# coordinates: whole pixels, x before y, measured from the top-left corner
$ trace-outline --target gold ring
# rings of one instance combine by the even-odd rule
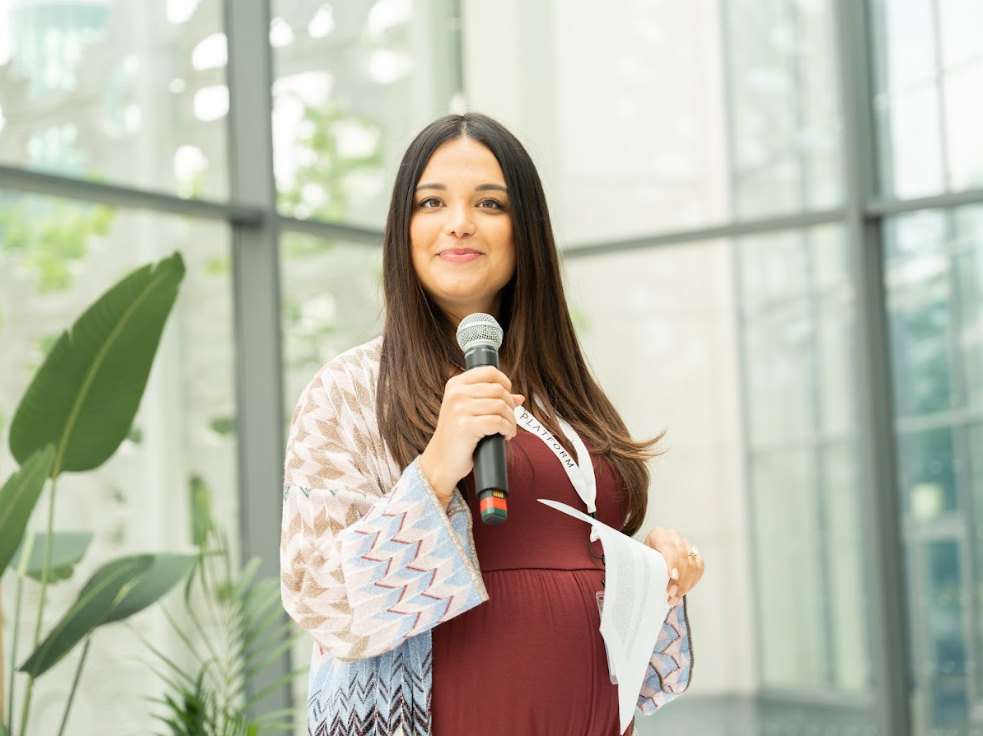
[[[691,549],[687,554],[687,556],[696,559],[699,555],[698,549],[695,546],[691,548]]]

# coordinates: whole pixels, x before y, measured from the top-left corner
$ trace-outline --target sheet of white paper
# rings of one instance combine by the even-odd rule
[[[622,732],[626,729],[633,716],[637,701],[658,636],[670,608],[667,599],[669,577],[664,557],[657,551],[563,503],[539,498],[542,503],[590,524],[597,533],[604,549],[606,582],[600,629],[618,683],[619,713]]]

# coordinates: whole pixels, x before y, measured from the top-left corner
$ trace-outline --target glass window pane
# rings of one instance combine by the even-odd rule
[[[966,405],[974,407],[983,407],[983,217],[978,216],[975,231],[975,244],[970,246],[971,250],[955,257],[953,261],[958,280],[957,288],[959,295],[958,306],[959,324],[956,338],[961,360],[961,371],[964,381]],[[983,207],[975,208],[977,213],[983,213]]]
[[[841,289],[824,298],[818,306],[819,311],[818,340],[819,381],[822,398],[820,407],[822,432],[829,437],[845,437],[853,434],[856,420],[856,374],[854,342],[854,307],[851,295],[847,289]]]
[[[983,18],[983,6],[976,0],[873,0],[876,78],[874,100],[881,142],[880,164],[881,190],[889,196],[908,198],[978,187],[983,183],[983,149],[978,132],[983,124],[983,111],[979,104],[979,90],[983,84],[983,36],[977,31]]]
[[[833,443],[824,448],[822,459],[822,494],[826,566],[829,585],[828,615],[832,651],[829,655],[829,663],[836,688],[845,692],[869,692],[874,684],[867,623],[864,613],[868,608],[867,595],[868,587],[863,567],[858,564],[843,564],[847,560],[862,560],[864,556],[861,511],[856,492],[860,488],[859,467],[855,442]]]
[[[887,218],[884,222],[885,244],[885,253],[888,260],[939,252],[943,251],[947,229],[947,219],[945,213],[937,210],[925,210],[898,217]]]
[[[285,408],[289,417],[300,394],[321,366],[340,353],[380,334],[382,330],[381,247],[323,239],[304,234],[283,233],[281,245],[281,271],[285,373]]]
[[[738,241],[739,254],[738,263],[741,282],[741,292],[742,308],[751,311],[800,296],[808,291],[809,277],[809,250],[802,233],[793,231],[743,238]]]
[[[467,106],[497,116],[519,135],[535,160],[546,186],[558,239],[564,246],[608,241],[705,226],[725,221],[729,214],[723,58],[720,42],[720,4],[713,0],[673,3],[621,3],[603,8],[591,0],[554,0],[510,5],[507,11],[498,3],[464,2],[462,60],[466,75]]]
[[[907,198],[936,194],[945,188],[944,160],[942,154],[942,131],[938,90],[932,86],[921,86],[892,95],[883,95],[875,101],[882,142],[881,171],[883,191],[887,194]]]
[[[983,127],[983,105],[980,91],[983,87],[983,60],[976,63],[947,73],[944,88],[944,96],[946,108],[946,138],[950,184],[950,189],[959,190],[983,186],[983,136],[979,135]]]
[[[902,416],[942,411],[952,406],[950,278],[948,257],[941,254],[908,259],[890,264],[886,270],[888,311],[890,327],[894,399],[897,413]]]
[[[801,441],[812,436],[818,424],[816,400],[818,388],[814,362],[815,354],[815,322],[807,301],[801,300],[772,310],[746,325],[744,336],[748,439],[752,446],[789,440]]]
[[[883,84],[887,89],[896,90],[929,81],[936,71],[933,0],[873,0],[874,16],[883,36],[883,53],[886,76]]]
[[[954,466],[955,448],[952,428],[942,428],[928,431],[907,433],[898,437],[899,480],[902,490],[903,513],[918,519],[928,519],[958,510],[958,500],[956,484],[956,470]]]
[[[852,288],[852,279],[850,257],[842,227],[836,225],[811,228],[809,232],[809,241],[811,262],[810,267],[814,288],[825,294],[832,293],[841,290],[845,287]]]
[[[825,619],[826,602],[821,530],[819,525],[814,453],[807,447],[755,453],[751,456],[751,489],[754,537],[761,676],[763,684],[776,688],[824,689],[828,682],[828,642]]]
[[[983,603],[974,580],[980,577],[980,452],[982,437],[979,426],[981,285],[980,242],[983,208],[977,205],[889,218],[885,223],[885,270],[895,404],[899,416],[895,439],[909,601],[909,631],[914,655],[912,713],[915,734],[972,733],[976,720],[972,713],[983,712],[983,690],[979,674],[981,657],[980,626]]]
[[[303,219],[314,218],[378,228],[384,221],[396,165],[413,135],[432,119],[451,110],[453,100],[460,95],[460,71],[457,56],[458,26],[456,3],[445,0],[423,3],[380,1],[357,3],[295,2],[291,0],[274,0],[271,4],[274,17],[271,26],[275,70],[273,123],[275,172],[281,212]]]
[[[841,203],[838,84],[836,79],[833,2],[803,2],[796,0],[738,0],[723,4],[730,107],[735,213],[738,217],[749,218],[832,207]]]
[[[951,540],[938,540],[917,544],[914,555],[909,555],[908,574],[915,585],[918,597],[918,623],[920,630],[916,635],[915,651],[918,658],[914,712],[916,734],[955,733],[973,733],[965,728],[969,724],[967,662],[963,581],[963,556],[958,542]]]
[[[983,611],[983,454],[975,449],[983,446],[983,423],[977,422],[968,428],[969,465],[968,472],[969,495],[972,511],[970,519],[970,536],[973,552],[974,583],[972,604],[976,612]],[[974,615],[972,627],[976,662],[983,662],[983,615]],[[977,667],[975,672],[974,699],[977,706],[983,704],[983,668]]]
[[[68,176],[155,189],[186,197],[224,198],[227,194],[226,116],[229,93],[225,83],[226,45],[222,27],[223,1],[133,3],[113,0],[74,2],[0,0],[0,159],[2,163]]]
[[[853,285],[844,229],[835,226],[741,238],[735,250],[741,285],[741,331],[751,506],[754,522],[754,562],[758,599],[758,632],[763,682],[771,689],[868,692],[874,683],[867,634],[860,501],[861,493],[856,446],[856,354]],[[840,717],[827,712],[805,716],[806,722],[824,724]],[[873,714],[864,711],[857,722],[869,722]]]
[[[983,41],[979,32],[983,25],[983,4],[976,0],[938,0],[941,29],[941,48],[944,63],[948,67],[979,57],[983,50]]]
[[[650,437],[666,430],[662,446],[667,452],[652,462],[652,487],[648,516],[642,533],[656,525],[672,524],[687,534],[718,570],[705,578],[689,607],[693,628],[701,630],[704,692],[712,695],[717,707],[703,712],[706,701],[681,699],[672,705],[687,724],[706,723],[705,733],[718,733],[736,717],[746,717],[747,705],[732,697],[737,683],[752,682],[754,593],[747,564],[751,539],[741,478],[737,366],[733,346],[733,279],[729,244],[720,241],[568,259],[564,264],[566,288],[578,334],[592,369],[635,437]],[[639,718],[639,733],[661,733],[666,727],[665,710],[650,719]],[[731,617],[719,617],[712,611],[731,610]]]
[[[232,284],[229,229],[225,224],[65,200],[0,192],[0,466],[6,479],[16,465],[8,450],[12,415],[31,378],[58,336],[98,297],[131,270],[181,251],[187,270],[163,336],[133,429],[113,456],[94,471],[64,474],[59,478],[55,514],[55,530],[89,530],[96,536],[72,577],[50,589],[46,618],[48,629],[69,608],[83,582],[102,564],[125,554],[192,550],[191,495],[206,496],[232,550],[239,549],[238,504]],[[71,716],[84,733],[150,733],[156,730],[150,697],[161,697],[161,683],[150,667],[153,657],[140,635],[183,665],[192,661],[159,607],[153,606],[131,620],[135,626],[116,625],[95,633]],[[55,734],[75,667],[57,667],[37,682],[29,733]],[[31,624],[21,625],[18,650],[25,656],[31,649]],[[3,585],[3,612],[13,612],[15,585]],[[34,529],[45,529],[44,511],[36,515]],[[4,635],[11,635],[12,616],[4,616]],[[24,594],[34,601],[38,589],[28,583]],[[171,599],[170,610],[181,619],[181,604]]]
[[[801,440],[823,432],[843,436],[851,433],[854,422],[853,374],[853,301],[848,259],[842,229],[837,226],[740,238],[736,252],[741,284],[741,306],[744,324],[744,371],[748,394],[747,408],[749,439],[754,446],[794,438]]]

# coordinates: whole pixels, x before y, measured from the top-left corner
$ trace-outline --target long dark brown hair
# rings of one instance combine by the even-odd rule
[[[487,146],[500,164],[509,194],[516,261],[515,275],[502,291],[498,320],[506,333],[500,353],[502,364],[510,370],[513,392],[525,395],[525,403],[557,438],[565,439],[557,424],[557,414],[567,420],[596,454],[603,455],[622,482],[628,504],[624,533],[634,534],[644,521],[650,473],[645,462],[657,453],[655,445],[662,436],[638,443],[631,438],[620,416],[588,369],[568,310],[544,191],[534,164],[520,142],[502,124],[483,114],[447,115],[428,125],[409,145],[396,176],[384,235],[383,262],[385,321],[377,399],[381,433],[401,468],[406,466],[425,449],[435,430],[445,385],[453,366],[463,367],[463,357],[454,337],[454,324],[428,296],[417,278],[411,259],[410,228],[415,188],[433,152],[451,139],[468,138]],[[537,398],[543,408],[535,411]]]

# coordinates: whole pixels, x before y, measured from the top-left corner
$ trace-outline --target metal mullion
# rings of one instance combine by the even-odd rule
[[[909,434],[947,428],[961,424],[968,424],[983,420],[983,409],[976,407],[964,407],[956,409],[949,409],[925,415],[909,416],[896,419],[895,424],[895,431],[899,434]]]
[[[968,469],[972,466],[969,448],[970,422],[949,425],[953,433],[954,473],[957,513],[962,521],[957,536],[961,567],[961,584],[964,591],[974,591],[977,565],[973,540],[974,535],[970,528],[973,510],[971,474],[954,472],[960,466]],[[969,407],[966,375],[961,352],[956,336],[963,319],[962,292],[958,274],[957,249],[953,247],[956,229],[954,211],[948,208],[945,212],[945,254],[949,261],[948,278],[948,307],[950,318],[948,349],[950,357],[951,405],[955,407]],[[967,594],[962,610],[963,631],[965,636],[967,663],[965,688],[969,710],[978,703],[980,696],[976,674],[979,655],[977,636],[973,622],[977,620],[977,596]],[[940,23],[936,4],[936,24]],[[941,52],[939,52],[939,63],[941,69]]]
[[[939,6],[939,0],[931,0],[932,26],[932,33],[934,49],[934,58],[936,67],[934,76],[936,89],[935,94],[938,110],[940,155],[943,171],[943,186],[945,190],[951,189],[951,181],[949,141],[947,131],[947,111],[944,101],[944,85],[946,72],[943,59],[941,28],[941,14]]]
[[[647,236],[630,239],[562,248],[561,255],[565,259],[666,246],[671,246],[692,242],[739,237],[786,230],[796,230],[824,224],[842,223],[846,215],[846,211],[840,207],[835,209],[741,222],[734,222],[721,226]]]
[[[874,144],[878,146],[876,150],[879,154],[873,188],[870,194],[879,194],[884,191],[886,183],[891,182],[891,191],[893,192],[895,162],[891,147],[893,139],[893,119],[886,109],[893,103],[895,91],[890,88],[887,57],[889,41],[887,31],[886,9],[882,0],[862,0],[869,3],[871,8],[868,27],[871,52],[869,71],[869,78],[871,95],[867,103],[875,109],[870,119],[874,128]],[[879,97],[883,98],[884,113],[882,118],[878,120],[877,109],[880,104]]]
[[[306,220],[280,215],[277,219],[281,232],[289,232],[305,234],[325,239],[336,239],[345,241],[346,243],[359,244],[370,246],[381,246],[383,238],[383,231],[338,223],[334,223],[321,220]]]
[[[279,220],[276,216],[276,190],[274,181],[272,131],[272,51],[269,41],[270,10],[268,0],[223,0],[225,32],[228,39],[229,134],[230,190],[234,198],[268,212],[259,227],[233,227],[233,285],[235,302],[236,378],[240,544],[241,560],[260,559],[258,576],[279,579],[279,550],[284,448],[283,372],[279,262]],[[290,650],[286,651],[250,677],[246,686],[251,716],[292,708]],[[283,611],[268,631],[272,631],[287,619]],[[268,687],[270,692],[258,701],[256,695]]]
[[[823,632],[826,639],[824,649],[828,652],[835,651],[836,632],[833,613],[835,604],[832,578],[836,574],[829,564],[829,544],[830,522],[825,501],[825,492],[828,480],[825,460],[829,445],[826,441],[819,440],[810,444],[815,463],[814,490],[815,495],[814,502],[817,526],[819,566],[821,570],[821,587],[823,598],[826,602],[826,614],[823,618]],[[813,235],[811,230],[807,229],[800,233],[806,252],[809,294],[807,298],[807,310],[813,325],[810,361],[812,368],[812,399],[814,434],[818,437],[823,435],[825,417],[823,395],[823,373],[821,363],[822,342],[821,338],[822,322],[821,300],[814,291]],[[831,655],[822,662],[827,684],[831,690],[836,690],[836,677]]]
[[[778,231],[813,227],[817,225],[842,223],[849,218],[846,207],[787,216],[745,221],[736,221],[714,227],[640,236],[630,239],[586,244],[561,248],[561,253],[565,259],[683,244],[693,242],[748,236]],[[930,209],[978,204],[983,205],[983,188],[913,199],[902,200],[886,199],[870,194],[861,203],[861,219],[876,225],[886,216]],[[299,220],[286,225],[289,229],[310,232],[309,228],[327,227],[327,223],[311,223]]]
[[[878,219],[883,217],[928,209],[955,207],[976,204],[983,204],[983,187],[968,190],[912,199],[890,199],[875,197],[868,199],[864,207],[864,215],[869,219]]]
[[[235,225],[255,227],[262,225],[265,213],[262,208],[233,201],[227,202],[184,198],[155,191],[130,188],[118,185],[56,175],[15,167],[0,165],[0,190],[9,190],[159,212],[163,212],[203,219],[225,220]]]
[[[912,732],[908,685],[911,669],[897,485],[892,397],[880,221],[868,218],[865,205],[874,195],[877,170],[871,87],[871,63],[868,54],[870,35],[867,1],[839,0],[835,3],[839,47],[838,72],[844,122],[844,172],[848,232],[857,297],[855,342],[858,360],[858,430],[860,462],[863,539],[869,591],[869,627],[874,678],[874,712],[879,732],[892,736],[909,736]]]

